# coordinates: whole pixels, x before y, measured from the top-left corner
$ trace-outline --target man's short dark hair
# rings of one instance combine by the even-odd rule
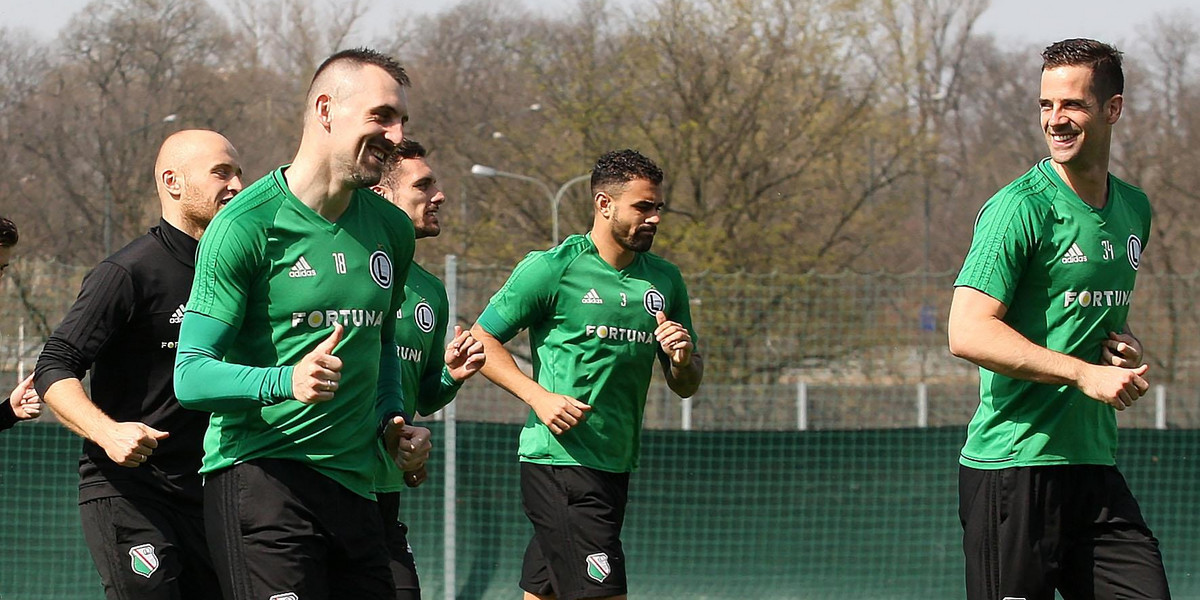
[[[396,183],[396,178],[398,174],[400,165],[403,160],[422,159],[426,157],[428,153],[425,147],[417,141],[409,138],[404,138],[395,148],[393,152],[389,157],[381,179],[381,184],[391,187]]]
[[[425,147],[417,141],[409,138],[404,138],[400,144],[395,147],[393,159],[396,162],[406,159],[424,158],[428,155]]]
[[[629,149],[607,152],[599,158],[593,168],[590,182],[593,196],[600,190],[614,186],[622,186],[634,180],[646,180],[656,185],[661,185],[663,178],[663,172],[655,163],[635,150]]]
[[[16,245],[19,239],[18,229],[14,222],[4,217],[0,217],[0,247],[12,247]]]
[[[1123,94],[1124,78],[1122,68],[1122,53],[1112,46],[1095,40],[1078,38],[1064,40],[1048,46],[1042,53],[1043,63],[1042,71],[1054,68],[1070,66],[1082,66],[1089,67],[1093,73],[1092,91],[1099,101],[1105,102],[1116,95]]]
[[[401,87],[407,87],[411,85],[410,80],[404,68],[392,57],[370,48],[363,47],[339,51],[326,59],[317,69],[313,76],[309,91],[311,94],[312,86],[326,69],[332,65],[341,62],[346,62],[359,65],[372,65],[380,68],[387,72]]]

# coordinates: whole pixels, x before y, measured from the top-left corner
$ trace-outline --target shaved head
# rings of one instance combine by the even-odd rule
[[[161,146],[155,164],[156,175],[160,174],[165,170],[176,169],[195,160],[197,156],[208,152],[215,148],[225,148],[232,154],[237,154],[231,143],[222,135],[214,131],[196,129],[179,131],[169,136]],[[158,189],[162,189],[162,183],[161,178],[156,178]]]
[[[236,149],[222,134],[207,130],[183,130],[168,137],[161,146],[155,164],[155,181],[164,219],[177,228],[198,238],[219,209],[242,189],[240,160]]]
[[[336,100],[345,100],[361,90],[356,77],[362,69],[376,67],[382,70],[401,87],[407,87],[412,84],[404,68],[390,56],[368,48],[357,48],[336,53],[324,61],[316,71],[306,96],[306,104],[311,106],[320,95],[327,95]],[[306,113],[306,119],[310,118],[310,114]]]

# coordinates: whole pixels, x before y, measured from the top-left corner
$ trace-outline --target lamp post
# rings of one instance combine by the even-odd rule
[[[558,208],[562,197],[571,186],[579,182],[590,179],[590,173],[577,176],[563,183],[556,192],[552,192],[550,186],[542,180],[529,176],[498,170],[492,167],[476,164],[471,167],[471,174],[477,177],[504,177],[521,180],[537,185],[544,191],[551,206],[552,218],[552,234],[553,238],[552,245],[557,245],[559,241],[559,212]]]
[[[111,185],[105,185],[105,206],[103,226],[103,236],[104,254],[106,257],[112,254],[112,215],[114,200],[111,188]],[[160,121],[146,124],[127,131],[120,137],[123,139],[145,130],[153,126],[163,123],[172,123],[179,119],[177,113],[171,113],[162,118]]]

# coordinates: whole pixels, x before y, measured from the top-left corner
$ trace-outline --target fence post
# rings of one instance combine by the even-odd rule
[[[1163,430],[1167,429],[1166,404],[1166,393],[1164,384],[1157,384],[1155,387],[1155,425],[1156,429]]]
[[[681,398],[681,429],[684,431],[690,431],[692,427],[692,398]]]
[[[457,484],[456,479],[457,470],[456,457],[456,403],[452,402],[441,410],[444,414],[443,453],[445,467],[443,479],[444,496],[443,509],[443,573],[444,599],[449,600],[456,600],[456,508],[457,504],[456,491]],[[451,253],[445,256],[445,281],[448,303],[448,324],[458,324],[458,306],[457,257]],[[449,326],[446,335],[446,344],[453,339],[453,328]]]
[[[23,312],[19,320],[18,334],[18,344],[17,348],[18,356],[18,382],[23,381],[26,375],[24,358],[25,356],[25,317]]]
[[[797,430],[806,431],[808,428],[808,394],[807,383],[804,381],[798,381],[796,385]]]
[[[917,427],[924,428],[928,427],[928,395],[927,384],[924,382],[919,382],[917,390]]]

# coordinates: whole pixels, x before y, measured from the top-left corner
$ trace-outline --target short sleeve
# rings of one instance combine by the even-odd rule
[[[505,284],[494,294],[479,321],[480,326],[501,341],[506,341],[522,330],[546,318],[553,304],[553,298],[560,272],[553,269],[544,252],[537,252],[529,255],[516,267]]]
[[[1031,208],[1032,203],[1022,201],[1018,196],[998,195],[986,202],[977,219],[971,246],[959,275],[954,286],[970,287],[984,293],[1009,306],[1025,269],[1037,249],[1040,220]]]

